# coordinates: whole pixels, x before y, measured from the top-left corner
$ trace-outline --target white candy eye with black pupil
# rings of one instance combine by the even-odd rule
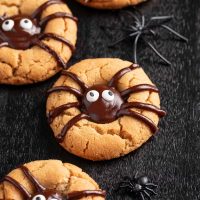
[[[46,200],[45,196],[41,195],[37,195],[33,197],[32,200]]]
[[[114,93],[110,90],[104,90],[102,93],[102,97],[107,101],[113,101],[114,99]]]
[[[93,90],[89,91],[86,95],[86,99],[90,102],[94,102],[98,100],[99,96],[99,92],[96,91],[96,90]]]
[[[20,21],[20,25],[23,29],[27,29],[28,30],[32,28],[33,26],[33,24],[31,20],[26,18],[25,18]]]
[[[14,26],[14,21],[10,19],[7,19],[9,20],[4,21],[2,25],[2,29],[5,31],[11,31]]]

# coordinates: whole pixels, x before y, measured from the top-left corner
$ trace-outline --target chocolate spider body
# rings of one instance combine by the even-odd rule
[[[104,197],[105,195],[105,191],[97,190],[88,190],[73,192],[66,194],[68,195],[63,195],[55,190],[53,189],[48,189],[41,185],[35,178],[28,169],[27,167],[23,166],[20,167],[20,168],[25,175],[34,186],[36,190],[35,194],[33,195],[30,194],[25,187],[12,178],[8,176],[7,176],[2,180],[8,182],[17,188],[26,198],[26,200],[76,200],[89,195],[97,196],[101,196]]]
[[[145,16],[139,11],[135,9],[136,14],[133,13],[129,11],[125,11],[126,15],[127,14],[134,20],[133,23],[129,24],[125,27],[121,28],[112,27],[112,28],[113,29],[122,30],[126,32],[127,34],[125,37],[121,38],[113,43],[114,44],[108,45],[111,47],[129,38],[134,38],[133,46],[134,54],[134,63],[138,63],[137,60],[137,48],[139,40],[140,40],[145,44],[152,50],[153,50],[155,54],[161,58],[167,65],[171,65],[170,61],[169,61],[163,56],[158,51],[151,42],[148,41],[148,36],[152,36],[154,37],[159,35],[155,32],[156,27],[157,28],[161,28],[169,32],[174,35],[181,40],[188,43],[188,39],[177,32],[165,24],[170,20],[173,19],[173,16],[159,16],[151,17],[149,21],[146,22]],[[107,28],[111,28],[111,27],[107,27]],[[129,20],[125,20],[128,21],[129,23]],[[157,24],[154,23],[157,22]]]
[[[131,179],[130,177],[126,177],[124,181],[122,181],[119,185],[119,191],[129,195],[130,196],[134,198],[140,198],[143,200],[147,199],[150,200],[152,195],[157,195],[157,193],[153,190],[158,186],[154,184],[149,182],[148,177],[144,176],[138,177],[135,176],[135,177]]]
[[[66,66],[65,62],[62,59],[57,53],[43,42],[40,40],[47,38],[51,38],[61,42],[68,46],[74,52],[75,48],[71,43],[71,42],[64,38],[58,35],[51,33],[43,33],[44,27],[50,20],[58,18],[68,18],[77,21],[77,19],[70,14],[63,12],[57,12],[41,19],[40,18],[43,11],[44,10],[51,5],[56,4],[60,4],[64,2],[57,0],[49,0],[43,4],[29,16],[30,15],[18,15],[10,17],[6,17],[4,16],[0,17],[0,48],[5,46],[20,50],[25,50],[35,45],[41,48],[51,54],[56,60],[61,67],[65,68]]]
[[[65,71],[61,74],[68,76],[74,80],[75,82],[79,84],[83,92],[71,87],[67,86],[61,86],[55,87],[49,90],[47,94],[51,94],[52,92],[61,91],[71,92],[73,94],[78,98],[79,102],[69,103],[60,106],[50,111],[48,115],[48,119],[49,123],[53,122],[54,118],[61,114],[63,111],[73,107],[79,108],[83,112],[76,116],[69,121],[63,128],[60,133],[57,137],[58,142],[63,142],[65,136],[70,128],[75,124],[82,119],[86,119],[94,122],[103,124],[112,122],[120,117],[125,116],[129,116],[137,119],[142,121],[148,125],[153,133],[157,131],[157,127],[152,120],[145,116],[135,111],[131,110],[131,108],[137,108],[151,111],[157,114],[161,117],[165,115],[165,111],[164,111],[153,105],[145,103],[137,102],[127,102],[128,96],[132,93],[144,91],[149,91],[158,93],[158,89],[153,85],[145,84],[136,85],[125,90],[120,93],[117,89],[117,83],[120,78],[127,73],[138,68],[138,65],[132,64],[132,65],[117,72],[109,82],[107,85],[96,85],[89,87],[83,82],[79,78],[79,77],[71,72]]]

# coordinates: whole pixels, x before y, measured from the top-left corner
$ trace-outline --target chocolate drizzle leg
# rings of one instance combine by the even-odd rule
[[[49,189],[44,187],[33,175],[27,167],[23,166],[20,167],[20,168],[24,174],[34,187],[35,187],[36,191],[34,194],[30,194],[25,187],[18,182],[12,178],[8,176],[7,176],[2,180],[8,182],[17,188],[23,195],[26,199],[26,200],[30,200],[37,199],[37,198],[41,199],[41,196],[45,197],[45,199],[55,199],[55,196],[57,200],[77,200],[83,197],[92,196],[98,196],[105,197],[105,191],[97,190],[91,190],[75,191],[67,194],[67,196],[60,193],[54,189]]]
[[[140,102],[127,102],[128,96],[133,93],[145,91],[154,92],[159,93],[158,89],[153,85],[147,84],[141,84],[133,86],[121,92],[117,90],[117,86],[119,79],[123,77],[126,74],[140,67],[135,64],[131,64],[130,66],[122,69],[115,74],[108,83],[107,85],[94,85],[89,87],[75,74],[71,72],[67,71],[63,71],[62,74],[69,77],[79,85],[82,91],[72,88],[68,86],[58,86],[53,88],[48,91],[48,95],[54,92],[63,91],[70,92],[76,96],[80,102],[79,104],[75,105],[72,103],[65,104],[51,110],[48,115],[48,119],[49,123],[52,123],[54,119],[67,109],[73,107],[80,107],[81,113],[70,120],[65,124],[60,133],[56,137],[59,143],[63,142],[66,135],[70,128],[76,124],[79,120],[86,119],[96,123],[103,124],[112,122],[118,119],[119,117],[128,116],[135,118],[143,122],[148,125],[154,134],[158,129],[152,120],[140,113],[130,109],[135,108],[146,110],[150,111],[156,114],[160,117],[163,117],[166,113],[154,105]]]
[[[31,198],[31,194],[26,190],[26,188],[19,183],[17,181],[10,177],[7,176],[2,180],[8,182],[14,186],[27,198]]]
[[[44,30],[47,23],[51,20],[59,18],[67,18],[77,22],[77,18],[70,14],[65,12],[57,12],[49,15],[41,19],[40,19],[42,14],[45,9],[54,4],[63,4],[63,2],[58,0],[49,0],[43,4],[30,15],[22,15],[22,14],[10,17],[1,16],[0,21],[0,48],[5,47],[5,46],[20,50],[25,50],[30,48],[35,45],[36,45],[53,56],[57,62],[59,66],[65,69],[66,67],[65,61],[59,56],[57,52],[40,40],[42,39],[49,38],[61,42],[69,47],[73,53],[75,49],[75,47],[71,42],[64,38],[58,35],[51,33],[43,33]]]

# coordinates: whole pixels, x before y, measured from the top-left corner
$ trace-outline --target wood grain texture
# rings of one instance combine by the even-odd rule
[[[92,162],[81,159],[66,152],[58,145],[54,139],[45,117],[45,108],[46,98],[45,93],[48,89],[58,77],[58,75],[46,82],[30,86],[11,87],[9,86],[0,86],[0,176],[2,177],[13,168],[22,163],[38,159],[49,159],[51,158],[60,159],[65,162],[70,162],[81,167],[95,179],[102,187],[108,191],[107,200],[130,199],[118,196],[114,190],[115,186],[122,177],[127,175],[132,176],[138,171],[140,175],[148,175],[154,182],[160,184],[157,191],[159,195],[153,199],[158,200],[200,200],[200,194],[199,190],[200,182],[199,176],[200,170],[200,74],[200,1],[182,0],[149,0],[149,2],[138,7],[148,16],[174,14],[175,20],[169,25],[188,37],[190,41],[188,45],[172,40],[163,40],[155,41],[156,47],[173,63],[170,67],[160,64],[158,59],[151,50],[140,44],[139,53],[139,60],[147,73],[160,89],[161,95],[161,104],[168,112],[168,116],[161,120],[159,133],[152,139],[135,152],[128,155],[122,158],[104,162]],[[79,36],[76,54],[70,61],[69,65],[86,58],[101,57],[118,57],[127,60],[132,60],[132,46],[129,40],[113,48],[108,48],[106,45],[123,34],[112,30],[108,35],[99,27],[102,25],[113,25],[120,26],[124,23],[129,23],[122,17],[120,20],[118,11],[99,11],[87,8],[80,5],[72,0],[68,0],[68,3],[72,9],[75,15],[79,17]],[[165,36],[166,32],[161,30],[161,34]]]

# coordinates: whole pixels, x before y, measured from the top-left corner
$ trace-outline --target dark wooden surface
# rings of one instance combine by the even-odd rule
[[[135,152],[121,158],[103,162],[94,162],[83,160],[64,151],[56,142],[46,121],[45,114],[46,91],[58,77],[57,76],[45,82],[34,85],[17,87],[9,86],[0,86],[0,174],[1,178],[12,169],[20,164],[34,160],[41,159],[60,159],[66,162],[70,162],[81,167],[95,179],[108,193],[107,200],[126,199],[130,199],[123,197],[117,196],[113,189],[121,178],[127,175],[132,176],[137,172],[141,175],[148,175],[154,182],[159,184],[158,195],[153,199],[158,200],[200,200],[200,126],[199,122],[200,118],[200,70],[199,66],[200,58],[200,0],[149,0],[149,2],[138,7],[148,16],[175,14],[175,20],[169,25],[188,37],[190,41],[188,45],[179,42],[175,40],[162,40],[156,41],[157,46],[163,54],[171,60],[173,66],[165,66],[160,63],[158,58],[148,49],[141,44],[139,50],[139,60],[147,73],[160,89],[161,93],[161,104],[168,111],[168,115],[160,122],[160,131],[150,141]],[[101,57],[117,57],[128,60],[132,60],[132,44],[128,41],[123,43],[111,49],[107,47],[108,43],[122,35],[119,31],[116,36],[114,29],[111,33],[105,33],[100,27],[100,25],[115,25],[120,27],[124,23],[131,23],[131,21],[123,19],[119,20],[119,12],[105,11],[99,11],[83,7],[72,0],[68,2],[75,15],[79,17],[79,33],[77,51],[69,64],[72,64],[86,58]],[[165,36],[165,32],[161,31],[161,35]]]

